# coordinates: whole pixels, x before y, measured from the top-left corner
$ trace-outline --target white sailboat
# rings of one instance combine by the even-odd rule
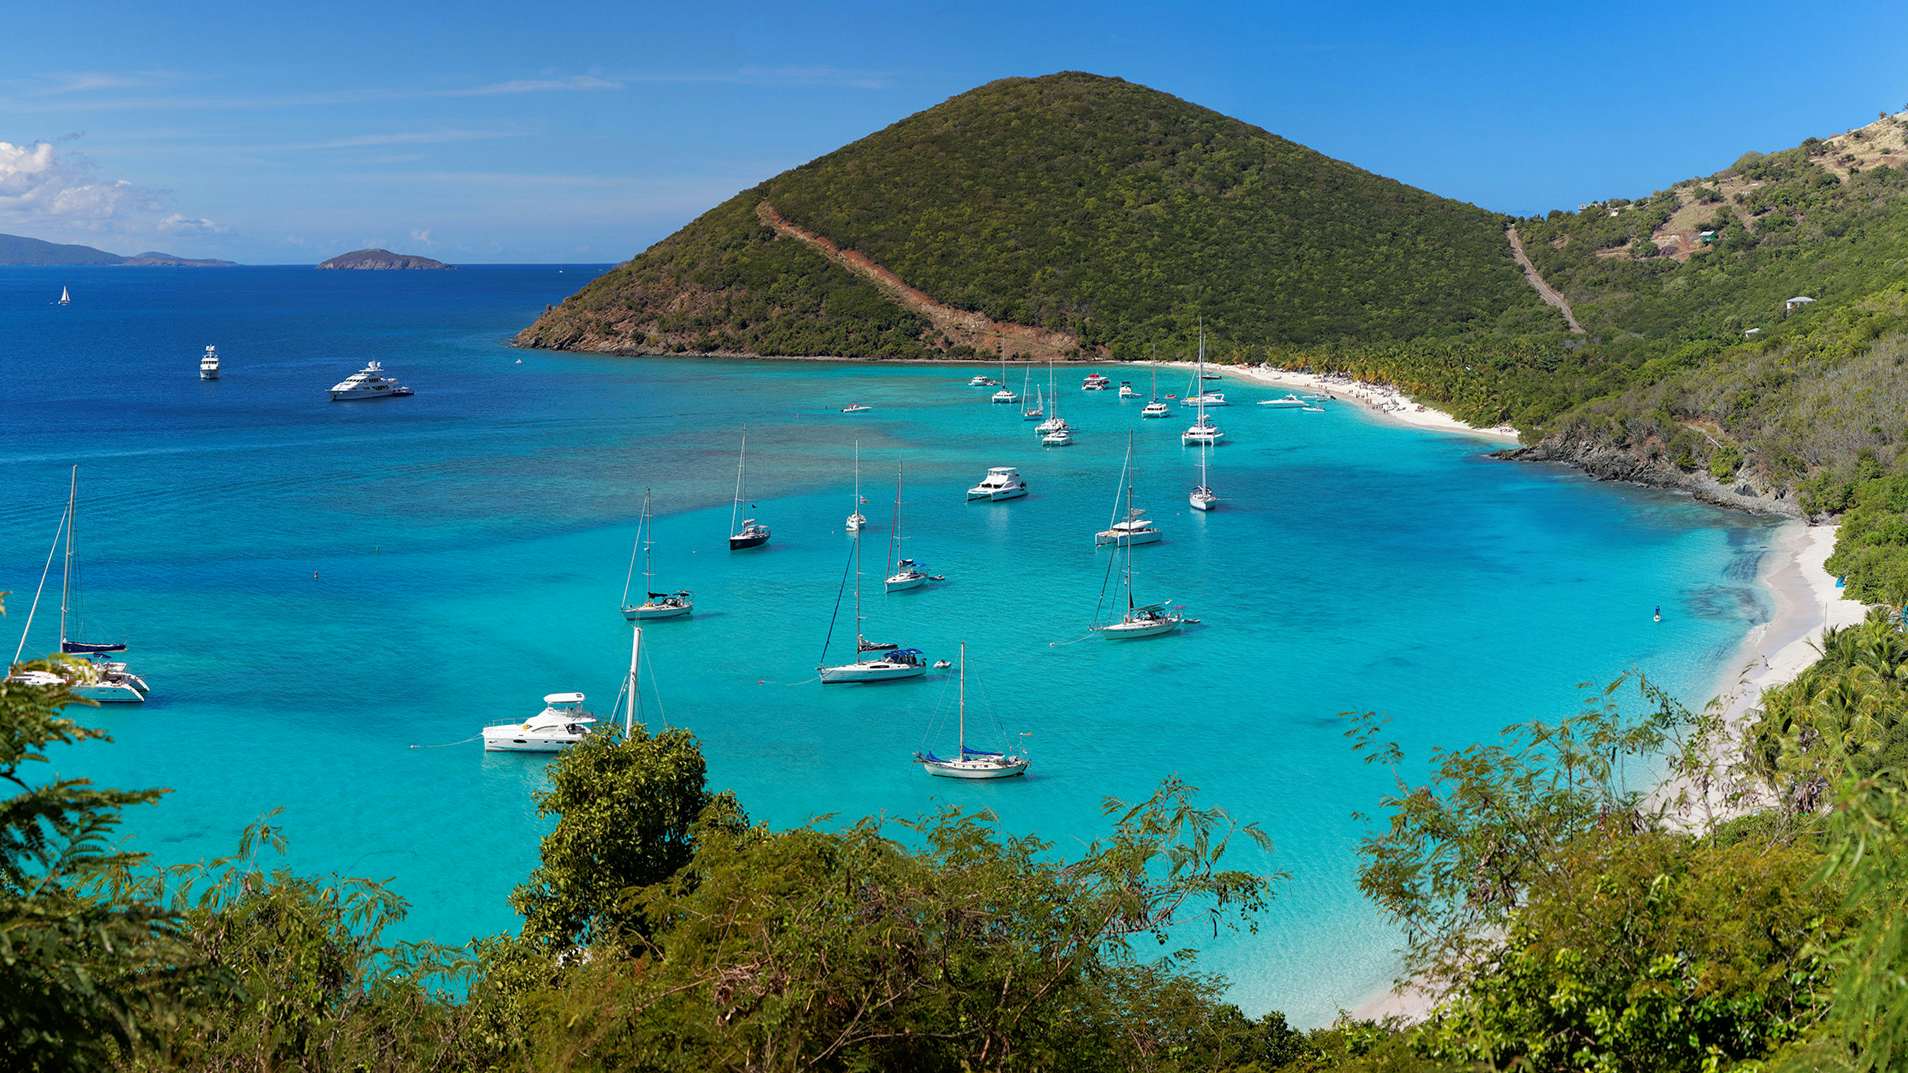
[[[1138,604],[1134,595],[1133,544],[1121,540],[1116,546],[1121,558],[1120,588],[1125,591],[1126,608],[1118,620],[1091,625],[1091,630],[1109,639],[1140,639],[1159,636],[1176,631],[1186,619],[1181,612],[1165,603]],[[1129,481],[1126,486],[1128,513],[1132,513],[1132,489]]]
[[[889,553],[889,572],[884,581],[884,589],[888,592],[906,591],[919,588],[931,581],[945,581],[944,575],[929,575],[915,559],[900,557],[904,547],[904,538],[902,525],[903,487],[903,468],[898,466],[896,490],[891,527]]]
[[[1050,360],[1049,367],[1050,378],[1046,397],[1051,407],[1051,413],[1035,429],[1036,434],[1044,437],[1054,432],[1069,430],[1069,426],[1059,413],[1059,396],[1054,387],[1054,366]]]
[[[1041,420],[1044,416],[1044,397],[1041,393],[1041,389],[1037,384],[1034,389],[1035,399],[1032,405],[1023,411],[1023,420]]]
[[[1196,422],[1181,434],[1182,443],[1213,446],[1223,441],[1224,434],[1210,419],[1205,411],[1207,394],[1203,389],[1203,364],[1204,344],[1203,325],[1200,329],[1195,383],[1199,389],[1192,399],[1197,407]]]
[[[731,551],[752,549],[760,547],[769,541],[771,534],[769,527],[761,524],[754,518],[740,519],[740,505],[742,498],[747,431],[745,426],[741,439],[728,545]]]
[[[204,381],[217,381],[220,377],[220,359],[214,345],[207,345],[201,358],[199,366],[200,379]]]
[[[129,670],[126,663],[105,658],[126,650],[126,644],[74,641],[69,634],[69,624],[77,624],[79,616],[75,553],[77,466],[73,466],[70,477],[68,502],[57,529],[12,663],[17,664],[25,648],[54,557],[64,540],[64,561],[60,613],[59,652],[64,657],[72,657],[57,665],[57,671],[30,671],[15,677],[15,681],[31,685],[48,686],[64,683],[75,696],[101,703],[143,703],[151,692],[147,682]]]
[[[1170,416],[1170,410],[1165,403],[1160,400],[1157,389],[1157,365],[1152,368],[1152,386],[1149,401],[1143,408],[1140,417],[1149,419],[1162,418]]]
[[[693,610],[694,598],[690,591],[657,592],[653,583],[653,517],[651,492],[646,490],[620,607],[624,618],[630,621],[664,619],[690,616]],[[645,584],[642,603],[631,604],[631,588],[638,554],[643,558]]]
[[[826,661],[836,619],[832,615],[828,635],[825,640],[818,672],[822,684],[882,682],[917,677],[925,673],[927,665],[919,649],[901,647],[897,643],[868,641],[862,632],[861,581],[861,535],[859,529],[854,533],[851,557],[854,591],[853,609],[855,634],[855,656],[852,662],[830,666]],[[835,613],[838,617],[840,602],[838,593]]]
[[[952,758],[942,758],[930,751],[916,752],[915,759],[928,774],[941,777],[974,780],[1000,779],[1023,775],[1031,762],[1023,753],[1005,751],[993,752],[971,748],[967,743],[965,711],[965,641],[961,645],[957,717],[957,751]]]
[[[1189,493],[1189,505],[1194,509],[1202,511],[1214,510],[1220,499],[1210,486],[1208,471],[1209,446],[1201,444],[1200,449],[1200,481]]]
[[[1162,538],[1163,532],[1145,517],[1145,511],[1132,505],[1132,487],[1137,478],[1132,434],[1129,432],[1129,445],[1122,471],[1120,488],[1116,493],[1114,512],[1108,528],[1095,533],[1095,547],[1143,544],[1157,542]],[[1126,509],[1122,518],[1120,511],[1120,501],[1123,492],[1126,499]]]
[[[860,492],[859,476],[858,439],[854,443],[854,482],[853,503],[850,514],[846,517],[844,525],[846,531],[851,533],[858,532],[868,521],[859,508],[866,503]]]
[[[69,291],[67,287],[63,285],[60,297],[56,303],[61,306],[67,306],[71,304],[71,299]]]
[[[991,402],[995,404],[1015,404],[1021,398],[1007,386],[1007,376],[1005,359],[1003,352],[1001,359],[1000,389],[991,396]]]

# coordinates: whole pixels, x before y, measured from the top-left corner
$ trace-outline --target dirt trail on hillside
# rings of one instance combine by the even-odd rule
[[[1559,310],[1565,318],[1571,332],[1580,335],[1586,334],[1584,329],[1575,318],[1569,302],[1545,281],[1527,255],[1514,226],[1506,230],[1506,235],[1516,261],[1522,269],[1526,279],[1546,303]]]
[[[893,300],[930,321],[950,345],[967,345],[987,355],[1023,356],[1033,360],[1065,360],[1080,354],[1079,340],[1069,333],[994,320],[983,314],[950,306],[911,286],[893,272],[856,250],[845,250],[831,240],[785,219],[767,200],[755,206],[758,219],[779,234],[804,243],[834,263],[873,283]]]

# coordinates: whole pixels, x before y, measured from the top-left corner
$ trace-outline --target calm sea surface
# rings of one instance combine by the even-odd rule
[[[616,611],[642,490],[655,490],[658,584],[696,590],[696,616],[648,629],[647,718],[693,728],[706,746],[714,784],[734,789],[754,817],[785,826],[817,817],[916,816],[947,802],[994,808],[1005,826],[1074,849],[1104,831],[1103,800],[1139,798],[1173,772],[1276,841],[1270,858],[1242,848],[1235,864],[1289,872],[1257,934],[1206,940],[1201,966],[1230,976],[1238,1002],[1316,1023],[1391,979],[1394,937],[1355,891],[1355,809],[1370,809],[1388,782],[1348,751],[1340,712],[1382,710],[1409,753],[1488,738],[1508,723],[1576,711],[1580,687],[1640,666],[1696,703],[1745,629],[1767,614],[1752,579],[1772,529],[1752,519],[1554,469],[1489,461],[1480,441],[1383,426],[1344,404],[1314,415],[1250,406],[1270,393],[1231,382],[1211,479],[1226,502],[1210,516],[1185,507],[1198,459],[1176,440],[1187,419],[1139,421],[1139,402],[1078,391],[1080,368],[1062,374],[1061,411],[1080,431],[1076,447],[1042,450],[1018,411],[964,385],[976,368],[597,358],[510,350],[509,334],[591,277],[593,269],[532,266],[417,273],[318,272],[304,268],[0,270],[0,589],[8,590],[7,645],[15,643],[65,498],[68,465],[79,463],[84,637],[126,639],[153,702],[91,714],[117,741],[62,755],[59,767],[112,785],[171,787],[165,802],[130,814],[132,841],[168,862],[228,852],[243,824],[281,806],[296,869],[387,877],[413,904],[408,933],[453,942],[515,926],[505,895],[535,863],[543,761],[463,745],[481,725],[534,714],[545,692],[582,689],[606,710],[627,662],[628,629]],[[858,437],[867,505],[868,633],[951,659],[968,642],[971,720],[1027,734],[1035,765],[1025,780],[972,786],[927,778],[909,759],[953,693],[948,675],[888,686],[822,688],[813,677],[850,548],[851,456]],[[1139,596],[1180,602],[1203,623],[1173,637],[1129,644],[1082,640],[1107,571],[1091,535],[1109,519],[1128,432],[1137,435],[1138,499],[1166,528],[1165,542],[1137,550]],[[909,551],[949,580],[927,591],[879,594],[897,465],[906,462]],[[749,495],[776,534],[767,550],[733,555],[725,547],[738,438],[749,427]],[[407,400],[333,405],[324,389],[373,358],[418,391]],[[1019,465],[1034,494],[1011,504],[966,504],[962,492],[992,465]],[[55,646],[57,591],[34,626],[29,652]],[[224,355],[224,379],[202,384],[195,367],[207,342]]]

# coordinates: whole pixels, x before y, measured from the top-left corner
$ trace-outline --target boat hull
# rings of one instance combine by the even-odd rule
[[[929,578],[925,574],[907,577],[898,576],[889,578],[884,581],[885,591],[891,592],[905,591],[918,588],[924,585]]]
[[[927,668],[921,664],[903,664],[884,661],[869,661],[853,664],[818,668],[822,684],[845,684],[893,681],[923,676]]]
[[[581,740],[580,738],[549,739],[543,738],[500,735],[493,736],[487,729],[484,735],[484,751],[543,753],[552,753],[559,752]]]
[[[1189,504],[1193,509],[1203,511],[1213,511],[1218,503],[1217,497],[1203,497],[1192,493],[1189,497]]]
[[[74,685],[71,689],[73,696],[104,704],[134,704],[143,703],[147,700],[146,694],[129,683],[119,682],[93,682]]]
[[[1093,628],[1108,640],[1125,640],[1142,639],[1161,636],[1172,633],[1178,629],[1181,623],[1176,619],[1135,623],[1119,623]]]
[[[761,547],[769,541],[769,535],[732,535],[729,539],[729,549],[733,551],[753,549]]]
[[[332,401],[361,401],[386,398],[407,397],[415,394],[411,388],[399,388],[394,390],[378,392],[350,391],[331,391],[330,396]]]
[[[1026,761],[1007,764],[981,764],[952,761],[939,762],[931,761],[921,761],[921,766],[926,773],[938,777],[968,780],[991,780],[1018,777],[1024,775],[1029,765]]]
[[[686,617],[693,613],[693,604],[683,605],[645,605],[626,606],[622,609],[623,617],[628,621],[650,621]]]
[[[1025,487],[1021,488],[986,492],[969,491],[967,497],[969,501],[1002,501],[1019,498],[1026,496],[1029,492]]]

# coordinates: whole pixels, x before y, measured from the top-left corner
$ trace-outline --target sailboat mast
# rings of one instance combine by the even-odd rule
[[[638,625],[633,630],[631,657],[627,680],[627,706],[625,712],[625,737],[630,736],[633,732],[635,710],[638,704],[639,666],[639,658],[642,630]]]
[[[641,526],[643,530],[643,543],[645,587],[645,600],[648,592],[653,590],[653,518],[651,504],[651,493],[646,489]]]
[[[737,522],[739,518],[739,507],[743,476],[743,467],[746,451],[746,426],[742,434],[732,510],[732,517],[730,529],[731,534],[737,532]]]
[[[958,707],[958,748],[957,759],[965,759],[965,669],[966,665],[965,654],[965,641],[960,644],[960,658],[961,662],[959,678]]]
[[[1124,542],[1125,548],[1125,569],[1129,606],[1129,613],[1133,610],[1135,603],[1133,588],[1133,543],[1130,537]],[[1132,517],[1132,505],[1133,501],[1132,482],[1129,477],[1126,490],[1127,496],[1128,518]],[[1129,431],[1129,464],[1132,457],[1132,435]]]
[[[856,633],[856,661],[859,662],[863,637],[862,632],[861,588],[861,531],[859,527],[853,532],[854,550],[855,629]]]
[[[892,577],[896,572],[896,563],[902,537],[902,496],[904,463],[897,466],[897,483],[892,517],[888,555],[887,576]]]
[[[70,470],[69,499],[66,510],[66,532],[61,604],[60,629],[61,650],[64,651],[66,645],[72,570],[77,478],[77,464]]]

